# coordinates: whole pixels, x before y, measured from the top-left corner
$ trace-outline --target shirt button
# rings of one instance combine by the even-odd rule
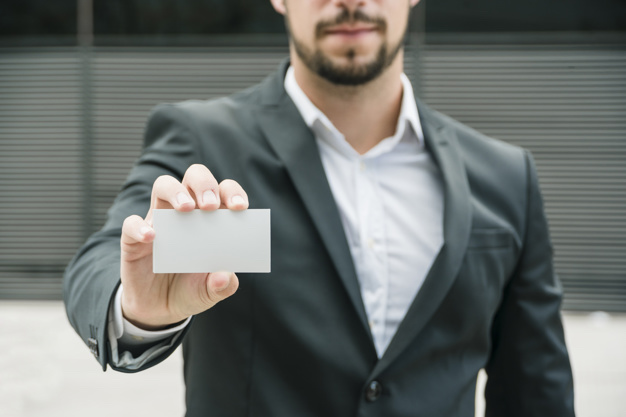
[[[367,242],[369,248],[372,249],[374,248],[375,244],[375,240],[371,238],[369,238]]]
[[[375,380],[371,382],[370,383],[365,392],[365,397],[368,402],[373,402],[377,400],[378,400],[382,393],[383,388],[381,383],[379,383],[379,382]]]
[[[368,322],[370,329],[373,329],[375,325],[374,321],[371,320]]]
[[[367,167],[365,163],[366,162],[360,161],[360,169],[361,171],[365,171]]]

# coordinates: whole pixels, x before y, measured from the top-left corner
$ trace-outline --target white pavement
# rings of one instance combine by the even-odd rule
[[[87,415],[91,417],[118,416],[182,416],[184,412],[184,388],[182,374],[182,358],[180,349],[158,366],[137,374],[124,374],[109,370],[105,374],[69,325],[61,302],[0,301],[0,417],[70,417]],[[626,417],[626,315],[564,313],[566,336],[574,370],[577,417]],[[481,414],[484,407],[479,387],[477,406],[477,416]],[[484,375],[478,381],[484,384]]]

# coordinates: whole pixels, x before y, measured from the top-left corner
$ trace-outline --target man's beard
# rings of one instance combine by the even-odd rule
[[[312,51],[305,45],[295,38],[286,18],[286,26],[297,55],[310,70],[330,82],[337,85],[354,86],[365,84],[375,79],[382,74],[385,69],[391,65],[402,47],[403,37],[390,50],[384,41],[380,47],[374,59],[370,62],[359,64],[354,62],[356,51],[352,49],[348,49],[345,55],[351,64],[345,65],[337,65],[319,49]],[[383,18],[371,18],[357,9],[353,14],[345,10],[332,21],[319,22],[316,27],[316,41],[324,36],[326,28],[345,23],[363,22],[375,24],[381,33],[386,34],[387,25]]]

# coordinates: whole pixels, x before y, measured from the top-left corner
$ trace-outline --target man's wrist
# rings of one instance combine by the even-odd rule
[[[151,332],[165,330],[176,327],[182,323],[189,319],[189,317],[183,317],[178,320],[171,321],[165,320],[155,323],[150,323],[138,318],[137,315],[133,314],[131,309],[126,307],[129,301],[125,299],[122,285],[120,285],[119,294],[120,292],[120,297],[121,313],[123,318],[137,328],[142,330]]]
[[[164,326],[159,329],[152,330],[143,328],[134,324],[123,315],[122,303],[123,287],[121,284],[117,291],[112,308],[113,318],[113,327],[116,339],[125,344],[138,344],[151,343],[156,341],[165,339],[183,330],[191,320],[191,316],[179,322]]]

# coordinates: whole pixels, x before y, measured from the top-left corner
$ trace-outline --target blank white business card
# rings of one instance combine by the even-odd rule
[[[251,209],[240,211],[224,209],[209,212],[198,210],[183,213],[172,209],[155,209],[153,213],[153,225],[155,232],[155,239],[153,243],[153,273],[201,273],[218,271],[270,273],[270,209]]]

